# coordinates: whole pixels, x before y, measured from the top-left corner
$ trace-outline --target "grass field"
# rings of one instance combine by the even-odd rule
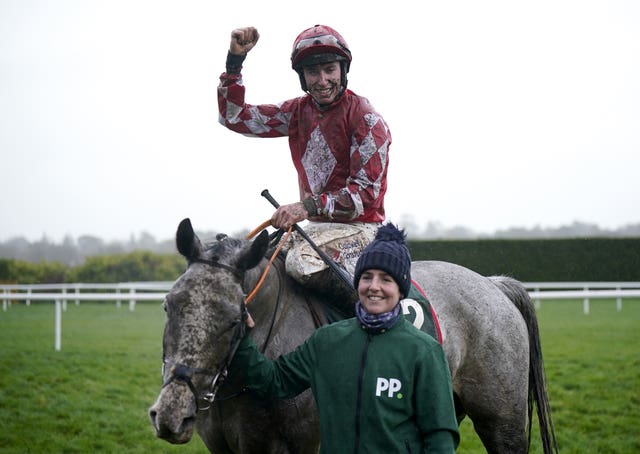
[[[197,436],[188,445],[174,446],[155,438],[147,416],[147,409],[154,401],[160,386],[161,338],[164,314],[158,303],[138,304],[134,312],[107,303],[70,305],[63,315],[62,351],[54,351],[54,309],[52,304],[13,305],[5,312],[0,312],[0,453],[201,453],[207,451]],[[622,312],[617,312],[613,300],[592,301],[590,315],[582,314],[582,301],[544,302],[538,313],[550,396],[556,432],[562,453],[632,453],[640,451],[640,300],[625,300]],[[480,453],[485,452],[467,420],[461,428],[462,439],[458,453]],[[535,432],[531,452],[542,452]]]

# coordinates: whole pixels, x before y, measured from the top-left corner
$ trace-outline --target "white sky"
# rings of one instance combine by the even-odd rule
[[[640,3],[634,0],[442,1],[333,1],[314,2],[249,0],[244,2],[128,0],[0,0],[0,241],[20,235],[32,240],[89,234],[111,241],[149,232],[159,240],[172,238],[180,220],[190,216],[196,229],[229,232],[252,229],[270,217],[273,209],[259,193],[267,187],[281,204],[297,200],[297,185],[286,139],[250,139],[227,130],[217,122],[216,86],[224,65],[231,29],[252,24],[261,32],[261,40],[247,58],[243,72],[249,103],[275,103],[301,95],[298,79],[288,62],[291,45],[298,32],[319,22],[335,27],[346,38],[354,56],[348,87],[371,100],[390,125],[394,141],[390,153],[389,188],[386,203],[388,219],[397,223],[409,214],[419,226],[433,220],[449,227],[460,225],[485,233],[507,227],[554,227],[578,221],[613,228],[640,221]]]

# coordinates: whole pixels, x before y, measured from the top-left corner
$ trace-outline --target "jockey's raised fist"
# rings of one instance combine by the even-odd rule
[[[234,29],[231,34],[230,53],[236,55],[246,55],[255,45],[259,39],[259,34],[256,28],[252,27],[245,27],[243,28]]]

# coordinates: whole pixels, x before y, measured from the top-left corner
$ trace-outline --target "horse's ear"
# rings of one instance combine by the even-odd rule
[[[185,258],[190,259],[197,257],[201,248],[201,244],[199,239],[193,230],[191,222],[189,218],[185,218],[179,224],[176,235],[176,245],[178,250]]]
[[[239,257],[237,264],[237,267],[242,270],[248,270],[253,268],[258,265],[263,258],[264,258],[269,245],[269,233],[264,229],[254,240],[249,247],[244,250]]]

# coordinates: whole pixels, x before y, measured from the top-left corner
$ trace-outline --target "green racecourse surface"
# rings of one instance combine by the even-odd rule
[[[155,438],[146,413],[160,390],[161,340],[164,315],[159,303],[139,303],[133,313],[124,304],[120,309],[110,303],[82,303],[79,307],[71,303],[62,318],[62,351],[54,351],[54,305],[49,303],[35,303],[28,307],[23,304],[14,304],[0,315],[0,453],[201,453],[207,451],[197,435],[189,444],[174,446]],[[592,300],[590,315],[583,315],[581,301],[543,301],[538,314],[553,416],[561,453],[640,453],[640,300],[624,300],[622,312],[618,313],[613,300]],[[485,452],[467,419],[461,427],[462,440],[458,453],[480,453]],[[541,453],[538,432],[533,431],[531,453]]]

